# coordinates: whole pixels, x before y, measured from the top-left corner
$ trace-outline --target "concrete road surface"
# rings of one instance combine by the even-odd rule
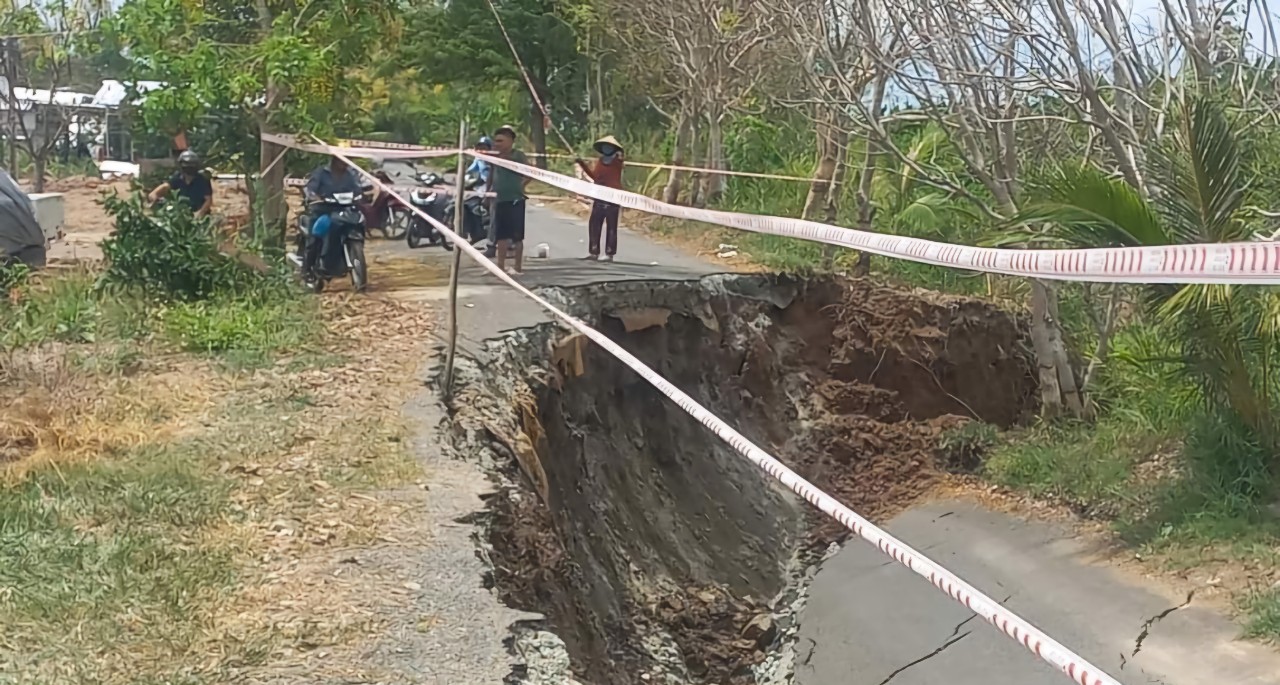
[[[584,221],[544,206],[538,201],[530,200],[527,209],[525,274],[517,279],[527,287],[587,285],[600,282],[648,279],[684,280],[722,271],[721,267],[652,241],[625,229],[629,210],[623,210],[616,262],[594,262],[583,259],[587,253],[587,229]],[[499,281],[464,254],[459,279],[459,320],[464,349],[478,354],[481,341],[505,331],[535,325],[548,319],[543,310]],[[371,283],[376,289],[379,283],[378,258],[389,259],[413,258],[435,268],[430,270],[434,277],[423,283],[416,296],[426,299],[440,299],[447,296],[447,289],[441,287],[441,278],[446,281],[452,254],[439,247],[425,247],[410,251],[404,241],[391,242],[376,240],[370,243]],[[407,165],[389,163],[384,166],[400,183],[412,183],[412,173]],[[534,258],[536,245],[546,243],[550,249],[550,259]],[[413,284],[397,284],[398,291]],[[416,294],[400,293],[412,299]]]
[[[1188,598],[1163,595],[1120,573],[1089,561],[1090,550],[1063,527],[1025,521],[958,502],[936,502],[904,512],[887,526],[888,531],[957,574],[1126,685],[1280,685],[1280,656],[1269,648],[1237,641],[1238,627],[1219,614],[1191,603],[1152,621],[1162,613],[1185,604]],[[817,573],[801,622],[797,685],[1066,685],[1070,680],[912,572],[858,538],[851,541]]]

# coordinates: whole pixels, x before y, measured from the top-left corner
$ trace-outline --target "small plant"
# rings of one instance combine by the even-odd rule
[[[988,452],[998,442],[998,430],[992,425],[975,421],[970,421],[943,432],[939,440],[939,448],[947,470],[965,473],[975,473],[982,465]]]
[[[141,196],[136,194],[130,198],[108,197],[103,201],[106,211],[115,218],[116,230],[102,245],[108,265],[101,282],[107,287],[140,289],[146,296],[182,300],[207,299],[219,293],[238,292],[253,284],[262,277],[220,252],[219,239],[211,222],[172,204],[163,206],[153,213],[148,211]]]
[[[0,294],[6,294],[27,284],[30,279],[31,269],[27,264],[15,260],[5,261],[0,260]]]

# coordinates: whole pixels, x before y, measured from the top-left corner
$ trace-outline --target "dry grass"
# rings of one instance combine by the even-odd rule
[[[156,371],[142,377],[94,373],[83,369],[84,351],[57,344],[29,350],[11,351],[0,365],[0,404],[6,408],[0,415],[0,484],[12,485],[22,481],[32,469],[65,467],[147,444],[158,444],[170,439],[178,427],[174,417],[193,411],[205,399],[198,368],[192,365],[180,371]]]
[[[49,343],[5,353],[0,370],[0,586],[0,672],[29,683],[192,683],[265,682],[278,678],[311,683],[324,674],[360,674],[361,644],[377,635],[388,607],[405,588],[375,572],[348,573],[359,550],[390,549],[427,536],[414,513],[426,495],[419,466],[408,456],[399,410],[425,351],[431,320],[421,308],[336,293],[324,298],[320,315],[331,333],[325,346],[233,371],[218,359],[168,354],[149,347]]]

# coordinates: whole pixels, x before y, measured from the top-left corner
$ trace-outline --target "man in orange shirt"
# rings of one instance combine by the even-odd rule
[[[589,220],[589,260],[598,260],[600,255],[600,243],[602,228],[606,229],[605,240],[605,261],[613,261],[617,250],[617,237],[620,209],[618,205],[596,199],[593,204]],[[579,160],[579,164],[591,179],[598,185],[622,190],[623,160],[623,148],[613,136],[607,136],[597,141],[593,147],[601,156],[588,167],[585,161]]]

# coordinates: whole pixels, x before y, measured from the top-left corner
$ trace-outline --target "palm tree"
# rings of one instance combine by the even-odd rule
[[[896,234],[920,237],[947,239],[956,237],[947,234],[945,228],[959,221],[971,221],[975,219],[975,213],[948,193],[938,190],[920,191],[920,183],[914,166],[904,162],[891,166],[875,176],[873,194],[877,201],[881,225]],[[917,130],[904,147],[904,155],[913,162],[928,163],[936,156],[946,154],[949,143],[946,131],[933,122]]]
[[[1168,142],[1149,156],[1150,201],[1124,181],[1107,175],[1093,167],[1062,169],[1043,187],[1041,200],[1032,202],[1013,220],[1014,240],[1055,243],[1067,247],[1141,246],[1248,241],[1255,235],[1245,207],[1247,188],[1237,136],[1219,104],[1208,98],[1197,98],[1186,104]],[[1271,411],[1277,378],[1273,356],[1280,334],[1280,298],[1272,287],[1188,284],[1146,286],[1146,303],[1158,322],[1177,338],[1185,367],[1203,387],[1206,401],[1214,408],[1226,409],[1247,425],[1261,443],[1277,454],[1280,443]]]

